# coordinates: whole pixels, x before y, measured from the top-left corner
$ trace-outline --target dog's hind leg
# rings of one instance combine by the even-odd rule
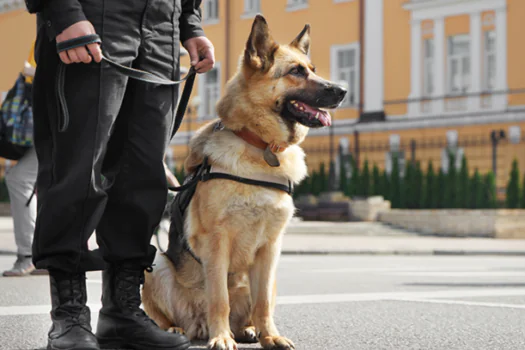
[[[161,329],[166,330],[174,325],[172,323],[168,318],[160,309],[157,304],[156,300],[157,296],[153,287],[154,279],[147,275],[147,283],[145,283],[142,292],[142,299],[144,310],[148,315]]]
[[[232,331],[234,332],[236,342],[241,343],[257,343],[258,341],[256,332],[255,327],[250,324],[246,325],[248,326],[241,327],[241,329],[236,331],[236,330]]]
[[[145,311],[148,315],[161,329],[166,330],[170,329],[170,327],[175,326],[160,309],[152,301],[144,301],[144,309]]]
[[[252,318],[256,330],[259,334],[259,343],[266,349],[292,349],[295,347],[292,341],[284,337],[280,336],[273,319],[273,311],[275,303],[275,279],[277,264],[280,253],[281,238],[274,242],[270,242],[258,250],[253,266],[250,272],[250,286],[252,293],[252,299],[254,303]]]
[[[234,334],[235,341],[239,343],[257,343],[258,341],[253,323],[251,321],[251,300],[250,289],[246,286],[230,292],[230,306],[231,310],[230,315],[230,322],[232,331]]]

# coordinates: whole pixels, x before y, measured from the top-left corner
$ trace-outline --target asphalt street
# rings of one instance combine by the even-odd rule
[[[279,265],[276,322],[281,334],[293,340],[297,349],[312,350],[403,350],[407,349],[430,350],[525,350],[525,261],[524,257],[484,256],[361,256],[298,255],[282,257]],[[32,276],[21,278],[0,278],[0,349],[45,349],[46,335],[49,328],[49,289],[47,276]],[[97,320],[97,309],[100,305],[101,276],[99,272],[88,274],[89,303],[92,307],[93,327]],[[14,256],[0,255],[0,270],[11,267]],[[239,345],[239,349],[260,349],[259,345]],[[205,349],[205,344],[194,344],[193,349]]]

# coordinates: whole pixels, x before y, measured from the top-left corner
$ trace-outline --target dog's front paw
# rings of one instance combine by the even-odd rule
[[[294,343],[290,340],[284,337],[280,336],[265,336],[267,337],[262,337],[258,340],[264,349],[269,349],[290,350],[295,349],[295,347]]]
[[[208,342],[208,349],[213,350],[237,350],[237,344],[232,337],[228,335],[229,336],[219,336],[212,339]]]

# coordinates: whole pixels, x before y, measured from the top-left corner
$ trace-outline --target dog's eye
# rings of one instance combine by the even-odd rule
[[[301,66],[297,66],[293,68],[289,71],[289,75],[290,74],[298,76],[303,76],[305,75],[305,71],[304,67]]]

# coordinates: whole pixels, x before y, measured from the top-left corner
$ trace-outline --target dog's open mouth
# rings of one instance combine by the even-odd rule
[[[296,100],[290,100],[287,105],[289,111],[293,116],[299,123],[309,127],[314,127],[331,126],[331,118],[328,112],[325,110],[313,107],[303,102]]]

